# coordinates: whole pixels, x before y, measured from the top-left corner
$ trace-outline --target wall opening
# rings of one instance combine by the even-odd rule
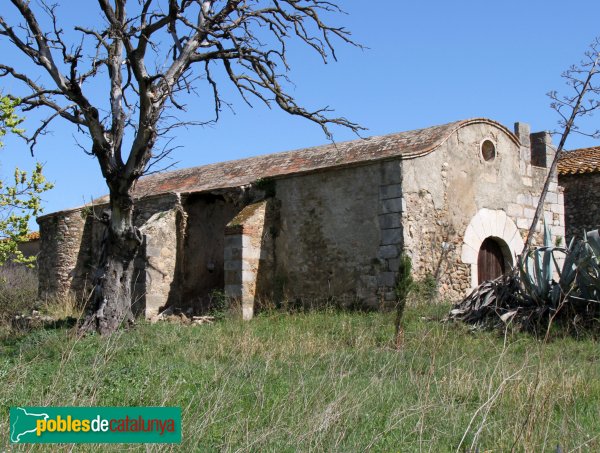
[[[481,153],[484,160],[489,162],[494,160],[496,156],[496,148],[494,144],[491,140],[484,140],[481,146]]]
[[[485,281],[496,279],[505,273],[507,269],[507,264],[504,251],[499,239],[488,237],[481,244],[478,255],[478,285]]]
[[[496,242],[502,253],[505,269],[507,270],[514,266],[516,259],[516,255],[521,252],[524,246],[522,237],[514,221],[502,210],[493,210],[482,208],[477,213],[471,220],[465,231],[463,241],[461,256],[462,262],[470,266],[470,270],[471,290],[479,285],[479,253],[482,245],[488,238]]]
[[[196,194],[188,197],[185,208],[188,215],[184,246],[185,251],[182,266],[182,278],[180,282],[182,294],[181,308],[192,307],[195,313],[204,314],[210,309],[213,302],[214,291],[223,292],[225,287],[224,272],[224,228],[240,211],[240,207],[218,195],[202,194]]]

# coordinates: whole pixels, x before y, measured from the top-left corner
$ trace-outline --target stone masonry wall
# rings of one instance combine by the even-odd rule
[[[585,173],[587,174],[564,175],[559,175],[559,182],[560,186],[564,187],[564,206],[566,217],[566,244],[568,245],[573,237],[581,238],[584,230],[588,231],[600,228],[600,173]]]
[[[138,304],[145,309],[145,318],[151,318],[159,313],[159,309],[167,305],[172,288],[175,272],[177,257],[178,226],[176,209],[157,213],[150,217],[140,229],[144,239],[144,244],[142,248],[144,255],[143,269],[144,273],[138,277],[143,283],[144,291],[138,294],[139,300],[134,300],[134,305]]]
[[[54,297],[62,298],[71,293],[79,299],[85,298],[91,290],[98,263],[98,258],[106,227],[99,220],[107,205],[95,205],[51,214],[38,218],[41,242],[38,260],[39,288],[39,297],[43,299]],[[140,227],[157,212],[170,211],[180,198],[174,194],[165,194],[137,201],[134,216],[134,224]],[[139,282],[139,274],[133,280]],[[140,272],[145,266],[138,266]]]
[[[225,292],[227,296],[241,303],[243,319],[247,320],[253,317],[255,309],[260,302],[260,279],[270,279],[273,269],[272,238],[266,221],[269,204],[268,199],[247,206],[229,223],[225,229],[224,265],[225,273]]]
[[[518,227],[518,231],[524,241],[536,207],[548,169],[532,166],[528,125],[517,124],[515,130],[519,143],[503,129],[489,124],[474,124],[459,130],[434,152],[423,157],[405,161],[403,167],[403,192],[406,208],[403,218],[404,250],[412,257],[414,273],[418,280],[432,275],[437,281],[441,297],[453,300],[459,299],[469,292],[477,278],[477,261],[467,263],[462,260],[466,229],[482,210],[487,210],[500,220],[503,212]],[[563,196],[554,176],[545,204],[544,216],[551,229],[554,242],[564,241],[564,225]],[[506,252],[505,261],[514,266],[516,255],[522,252],[516,249],[522,241],[500,235],[499,228],[489,228],[496,231],[494,238]],[[481,145],[486,140],[493,141],[497,153],[493,159],[487,160],[482,156]],[[541,244],[542,238],[540,221],[534,242]],[[478,250],[485,237],[477,237],[477,244],[468,244]],[[485,236],[486,227],[478,230]]]
[[[40,253],[38,257],[39,289],[39,296],[42,300],[56,297],[60,298],[64,297],[70,292],[73,281],[77,284],[81,277],[77,271],[79,251],[84,233],[84,228],[86,223],[83,208],[70,211],[46,216],[38,218],[41,238]]]
[[[401,162],[396,160],[342,169],[337,169],[276,180],[276,197],[280,203],[280,226],[277,232],[275,244],[276,273],[275,284],[282,299],[310,305],[334,300],[341,304],[359,303],[375,308],[394,297],[393,290],[397,276],[398,258],[402,245],[401,212],[403,208],[401,184]]]

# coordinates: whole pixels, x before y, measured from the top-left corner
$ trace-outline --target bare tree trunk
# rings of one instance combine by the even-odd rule
[[[134,260],[141,243],[141,233],[133,226],[133,205],[131,197],[127,195],[111,194],[111,213],[108,221],[106,238],[103,243],[98,273],[95,280],[92,304],[85,318],[80,330],[84,332],[96,331],[102,335],[114,332],[121,326],[127,326],[133,324],[134,318],[131,307],[132,299],[132,284],[134,268]]]

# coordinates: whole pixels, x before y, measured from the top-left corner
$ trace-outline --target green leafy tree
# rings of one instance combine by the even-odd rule
[[[14,172],[14,179],[7,181],[0,180],[0,266],[10,261],[32,265],[36,257],[25,257],[18,248],[18,244],[26,241],[29,237],[29,231],[28,224],[32,216],[37,216],[41,211],[41,194],[52,188],[52,184],[46,181],[42,173],[42,166],[39,162],[30,174],[26,171],[16,168]],[[18,104],[18,100],[13,100],[3,95],[0,99],[0,139],[8,132],[19,134],[23,132],[18,126],[24,120],[15,114],[15,108]],[[4,146],[0,141],[0,148]]]

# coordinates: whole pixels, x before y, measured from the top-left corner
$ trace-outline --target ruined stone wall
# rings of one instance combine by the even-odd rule
[[[559,183],[564,189],[564,206],[566,218],[566,244],[568,245],[573,237],[581,238],[584,230],[589,231],[595,229],[600,228],[600,173],[585,173],[587,174],[564,175],[559,175]]]
[[[48,298],[63,297],[70,292],[72,284],[80,285],[81,276],[78,270],[79,258],[79,251],[86,223],[83,208],[70,211],[49,215],[38,218],[41,239],[40,252],[38,258],[39,292],[39,297],[43,300]]]
[[[504,130],[489,124],[474,124],[458,130],[439,148],[427,156],[405,161],[403,168],[403,195],[407,210],[403,218],[404,249],[411,257],[416,278],[434,277],[438,282],[441,297],[453,300],[461,298],[476,284],[477,266],[476,255],[483,240],[489,236],[496,237],[508,250],[506,257],[509,265],[514,264],[519,247],[525,239],[546,174],[547,169],[534,167],[530,164],[529,131],[526,126],[517,131],[522,143],[518,144]],[[562,210],[562,196],[554,178],[545,206],[545,215],[555,241],[564,238],[564,216]],[[496,153],[494,159],[486,160],[483,155],[481,145],[487,139],[494,143]],[[467,229],[474,220],[480,223],[480,217],[503,225],[478,225],[466,240]],[[475,254],[474,262],[462,258]],[[520,237],[515,238],[514,223]],[[537,234],[536,241],[541,242],[541,234]]]
[[[396,160],[343,169],[333,169],[329,171],[277,180],[275,197],[280,201],[280,226],[276,232],[275,250],[276,272],[274,285],[283,298],[307,304],[317,303],[332,299],[349,303],[357,302],[374,307],[394,298],[393,288],[396,280],[399,252],[402,246],[402,235],[400,217],[402,209],[401,168],[400,161]]]
[[[51,214],[38,218],[41,242],[38,260],[39,286],[39,295],[42,299],[52,297],[62,298],[71,293],[80,300],[86,299],[92,288],[92,284],[98,265],[98,258],[105,232],[105,227],[99,220],[106,205],[84,207]],[[156,197],[151,197],[137,202],[134,217],[135,226],[141,227],[151,217],[158,212],[169,211],[178,203],[178,196],[171,194],[166,194]],[[145,257],[137,261],[137,275],[145,269]],[[139,281],[139,274],[133,280]]]

